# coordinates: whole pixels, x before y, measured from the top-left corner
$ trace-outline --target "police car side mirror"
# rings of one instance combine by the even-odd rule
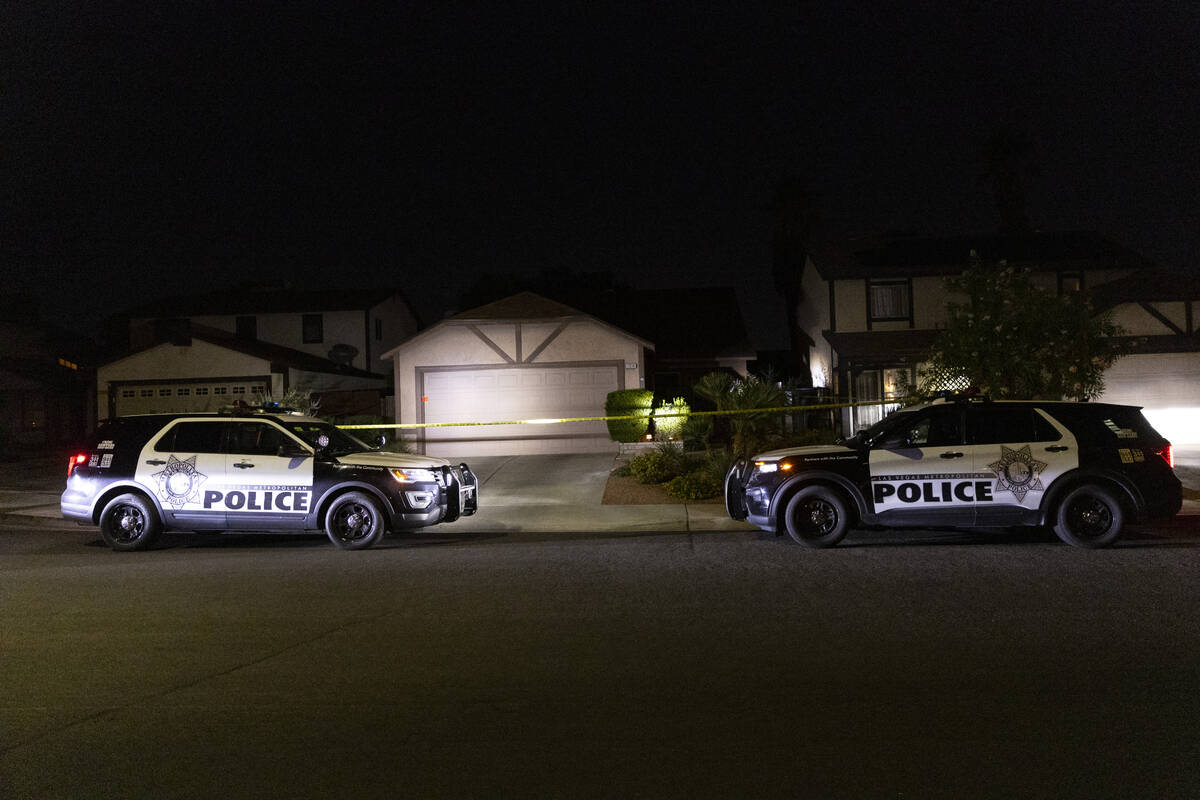
[[[387,436],[382,434],[372,438],[370,442],[375,448],[381,448],[388,443]]]

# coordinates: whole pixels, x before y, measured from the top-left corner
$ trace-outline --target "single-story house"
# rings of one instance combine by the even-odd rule
[[[382,415],[382,399],[388,377],[290,348],[242,337],[230,332],[194,324],[178,327],[168,341],[152,344],[139,351],[98,367],[96,374],[97,410],[100,419],[133,414],[184,411],[212,411],[241,402],[249,404],[260,402],[268,395],[276,401],[292,388],[310,392],[321,400],[320,413],[325,416]]]
[[[446,318],[381,355],[392,362],[397,422],[404,423],[474,423],[468,426],[426,427],[402,433],[425,453],[455,458],[482,455],[546,453],[599,452],[616,449],[603,422],[557,422],[562,419],[603,416],[606,396],[611,391],[645,386],[645,358],[655,345],[603,320],[531,292],[523,292]]]

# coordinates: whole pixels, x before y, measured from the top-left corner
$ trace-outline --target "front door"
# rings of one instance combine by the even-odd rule
[[[313,496],[313,456],[309,447],[274,423],[266,420],[234,420],[229,422],[225,467],[226,477],[223,496],[221,500],[230,530],[270,530],[303,528],[306,516],[310,513]]]
[[[869,457],[872,502],[880,523],[892,525],[945,525],[964,526],[973,524],[976,494],[984,480],[975,473],[971,448],[965,444],[963,408],[955,404],[947,404],[912,413],[905,423],[872,447]]]

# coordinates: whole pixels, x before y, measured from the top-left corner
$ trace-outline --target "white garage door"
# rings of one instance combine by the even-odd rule
[[[422,394],[425,422],[481,422],[603,416],[606,394],[619,388],[618,365],[593,365],[429,371],[423,374]],[[427,454],[453,458],[483,455],[614,451],[617,446],[609,438],[605,422],[598,422],[425,428]]]
[[[119,384],[112,387],[116,416],[125,416],[135,414],[216,411],[225,406],[231,406],[237,399],[251,404],[256,398],[260,401],[266,385],[263,379],[247,378],[243,380],[231,379],[209,382],[152,383],[140,384]]]
[[[1200,353],[1130,355],[1120,359],[1104,374],[1106,389],[1100,400],[1104,402],[1140,406],[1144,407],[1144,413],[1155,429],[1174,444],[1200,444]]]

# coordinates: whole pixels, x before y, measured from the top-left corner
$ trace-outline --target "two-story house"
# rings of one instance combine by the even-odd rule
[[[1120,360],[1106,379],[1110,388],[1103,399],[1143,405],[1157,426],[1155,411],[1172,407],[1177,384],[1146,383],[1146,374],[1170,374],[1186,382],[1193,396],[1200,387],[1189,286],[1166,280],[1157,293],[1147,294],[1152,266],[1141,256],[1092,232],[1035,232],[1022,236],[989,235],[924,238],[900,236],[841,242],[814,249],[806,263],[798,318],[814,343],[808,356],[814,385],[828,387],[841,397],[856,402],[877,402],[844,410],[843,427],[847,434],[872,423],[895,407],[906,382],[914,381],[916,367],[946,323],[949,294],[944,280],[966,270],[973,252],[985,261],[1005,260],[1012,266],[1032,269],[1036,283],[1055,292],[1086,291],[1098,299],[1097,312],[1112,311],[1114,319],[1138,339],[1137,355]],[[1189,439],[1172,426],[1164,435]]]
[[[129,314],[130,354],[97,369],[97,405],[100,418],[138,413],[210,410],[267,395],[278,398],[291,389],[307,390],[320,398],[322,414],[390,414],[391,380],[380,368],[380,354],[412,335],[418,327],[416,316],[402,293],[395,289],[343,291],[297,291],[278,286],[246,286],[154,303]]]

